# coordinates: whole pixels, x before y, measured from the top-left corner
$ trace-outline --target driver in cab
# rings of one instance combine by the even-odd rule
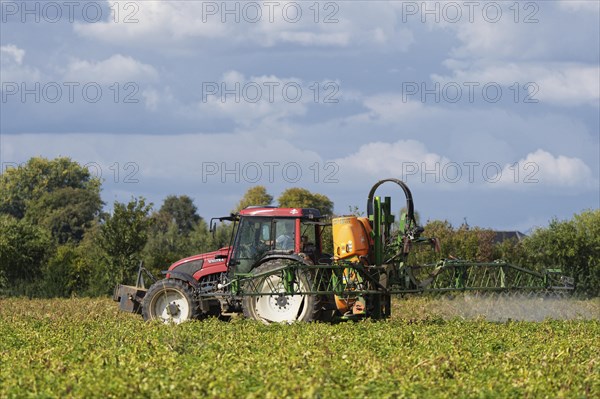
[[[280,250],[294,250],[294,220],[278,222],[276,227],[277,231],[277,236],[275,245],[275,249]]]

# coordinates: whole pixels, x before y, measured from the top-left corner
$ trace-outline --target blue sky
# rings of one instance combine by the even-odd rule
[[[340,215],[356,204],[363,210],[370,186],[385,177],[403,178],[413,190],[416,206],[423,219],[446,219],[458,226],[466,217],[469,224],[500,229],[528,229],[546,224],[552,217],[567,218],[585,209],[600,207],[600,18],[598,1],[365,2],[361,1],[306,2],[96,1],[0,1],[0,29],[0,151],[3,170],[34,156],[67,156],[89,166],[94,175],[103,177],[103,198],[109,204],[142,195],[159,206],[168,194],[190,194],[203,217],[226,215],[249,187],[262,183],[274,197],[287,188],[298,186],[329,195]],[[402,193],[390,187],[399,208]]]

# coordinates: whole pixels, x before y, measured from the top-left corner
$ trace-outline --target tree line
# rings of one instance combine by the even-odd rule
[[[100,196],[101,182],[85,168],[68,158],[62,157],[51,160],[35,157],[20,167],[8,169],[0,177],[0,294],[36,297],[67,297],[72,295],[93,296],[110,294],[116,283],[133,284],[140,260],[157,277],[173,262],[186,256],[218,249],[229,244],[231,235],[231,225],[220,224],[213,235],[188,195],[168,195],[158,209],[141,197],[131,199],[128,203],[114,202],[111,212],[107,212]],[[325,214],[333,214],[333,202],[323,195],[299,188],[289,188],[278,197],[279,205],[285,207],[317,207]],[[237,211],[251,205],[271,205],[274,199],[262,185],[248,190],[232,212]]]
[[[100,196],[101,182],[75,161],[64,157],[50,160],[36,156],[22,166],[6,170],[0,177],[0,295],[22,295],[32,297],[100,296],[110,294],[117,283],[133,284],[140,260],[157,277],[173,262],[186,256],[218,249],[230,243],[231,225],[219,224],[213,234],[188,195],[168,195],[158,209],[143,198],[132,198],[128,203],[114,202],[111,212],[107,212]],[[420,262],[436,261],[440,256],[485,261],[502,259],[536,269],[556,266],[575,279],[578,290],[593,295],[600,295],[600,211],[596,209],[583,212],[566,221],[552,220],[547,228],[539,228],[530,236],[521,241],[494,242],[494,231],[463,226],[455,228],[446,221],[427,221],[424,235],[439,237],[442,243],[442,254],[416,253],[414,260]],[[327,196],[299,188],[288,188],[276,199],[280,207],[311,207],[319,209],[322,214],[333,216],[333,203]],[[232,213],[251,205],[273,205],[274,199],[263,186],[255,186],[246,191]],[[325,239],[331,240],[330,232]]]

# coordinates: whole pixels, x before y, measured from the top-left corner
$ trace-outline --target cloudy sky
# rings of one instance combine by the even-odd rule
[[[528,229],[546,224],[552,217],[567,218],[585,209],[600,207],[600,31],[599,1],[483,1],[479,2],[341,1],[254,2],[168,1],[1,1],[0,47],[1,65],[0,151],[3,171],[34,156],[70,156],[104,179],[103,196],[108,205],[142,195],[159,206],[168,194],[190,194],[203,217],[227,215],[248,187],[262,183],[274,197],[287,188],[298,186],[328,195],[335,203],[336,213],[347,213],[350,205],[364,209],[369,189],[377,180],[388,177],[404,178],[412,189],[417,209],[424,219],[446,219],[458,226],[466,218],[469,224],[500,229]],[[402,201],[399,189],[388,188],[399,209]]]

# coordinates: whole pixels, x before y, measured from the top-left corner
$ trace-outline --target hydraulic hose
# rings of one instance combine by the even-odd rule
[[[417,225],[414,215],[414,206],[413,201],[412,194],[410,190],[406,184],[402,181],[398,179],[392,178],[388,178],[379,181],[372,187],[369,193],[367,205],[367,216],[369,217],[373,215],[373,202],[375,193],[379,186],[387,182],[392,182],[397,184],[401,187],[405,194],[406,199],[407,219],[407,230],[414,226],[418,226]]]

